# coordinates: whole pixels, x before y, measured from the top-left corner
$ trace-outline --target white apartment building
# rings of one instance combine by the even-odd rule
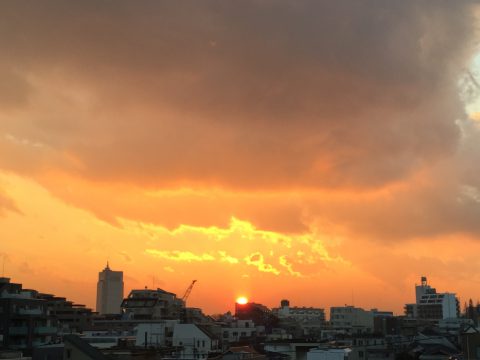
[[[121,314],[121,306],[123,299],[124,292],[123,271],[114,271],[109,268],[108,261],[105,269],[99,273],[99,277],[97,285],[97,293],[96,310],[100,315],[109,314]]]
[[[428,285],[426,277],[422,277],[420,285],[415,286],[416,304],[407,304],[405,307],[405,312],[407,316],[420,319],[431,320],[441,320],[454,318],[458,318],[459,308],[458,298],[457,300],[455,293],[437,293],[436,289]]]
[[[141,323],[137,325],[134,331],[135,337],[136,338],[135,345],[138,347],[155,347],[155,348],[167,346],[172,346],[172,340],[175,325],[179,323],[179,320],[164,320],[160,321],[145,323]]]
[[[258,332],[263,333],[264,329],[263,325],[260,330],[255,325],[252,320],[236,320],[231,322],[226,326],[222,326],[222,335],[223,341],[228,341],[229,343],[233,343],[238,342],[242,340],[256,336]]]
[[[314,322],[322,325],[325,321],[325,312],[323,308],[305,307],[290,307],[290,302],[287,300],[282,300],[280,308],[273,309],[273,311],[280,319],[285,318],[293,319],[301,323],[304,322]]]
[[[172,345],[178,348],[179,352],[177,355],[179,359],[206,359],[210,353],[215,353],[220,351],[219,340],[204,327],[200,325],[190,324],[175,324],[174,328]]]

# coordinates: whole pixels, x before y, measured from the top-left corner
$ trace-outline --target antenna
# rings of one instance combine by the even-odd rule
[[[6,254],[2,254],[2,261],[3,259],[2,268],[2,277],[4,277],[5,273],[5,266]]]

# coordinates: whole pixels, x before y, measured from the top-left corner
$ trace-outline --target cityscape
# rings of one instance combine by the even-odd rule
[[[193,280],[182,296],[160,288],[133,289],[124,295],[124,271],[112,270],[108,262],[98,275],[95,310],[71,301],[64,297],[25,288],[5,277],[0,278],[0,345],[10,351],[1,353],[11,359],[23,359],[25,354],[33,359],[122,359],[126,357],[169,359],[225,359],[241,360],[248,359],[338,360],[351,359],[464,359],[465,353],[476,354],[469,358],[475,358],[480,347],[480,333],[477,328],[480,317],[480,303],[474,305],[472,300],[461,309],[460,302],[455,293],[438,291],[428,283],[427,277],[421,276],[419,284],[412,285],[412,303],[405,304],[403,315],[395,315],[392,311],[356,307],[352,305],[331,306],[327,314],[324,308],[291,305],[289,299],[280,299],[278,307],[271,308],[243,297],[235,299],[234,310],[221,314],[205,314],[201,308],[187,306],[187,302],[198,280]]]
[[[0,0],[0,360],[480,360],[480,0]]]

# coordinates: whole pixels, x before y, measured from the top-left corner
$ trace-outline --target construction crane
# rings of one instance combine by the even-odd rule
[[[182,300],[185,304],[187,300],[193,288],[193,287],[197,281],[198,280],[193,280],[189,287],[186,290],[182,298]]]

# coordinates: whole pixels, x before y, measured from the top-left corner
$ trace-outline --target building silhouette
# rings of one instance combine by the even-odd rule
[[[97,285],[97,293],[96,310],[100,315],[109,314],[117,314],[121,313],[121,305],[122,303],[124,290],[123,275],[123,271],[114,271],[109,268],[108,261],[105,269],[99,273],[99,277]]]

